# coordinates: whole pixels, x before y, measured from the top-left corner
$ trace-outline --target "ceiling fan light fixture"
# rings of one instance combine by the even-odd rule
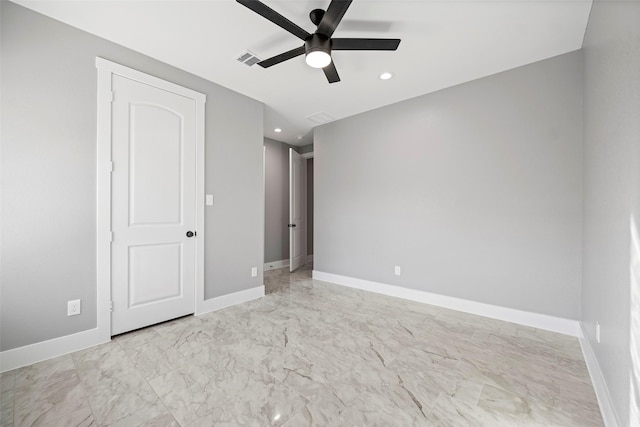
[[[331,58],[330,54],[321,50],[318,50],[307,53],[305,59],[306,63],[311,67],[316,68],[323,68],[331,63]]]
[[[314,68],[323,68],[329,65],[332,61],[330,53],[331,51],[331,43],[330,39],[320,34],[315,33],[305,40],[305,60],[308,65]]]

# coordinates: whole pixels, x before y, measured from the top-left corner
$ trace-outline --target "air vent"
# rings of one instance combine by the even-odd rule
[[[261,59],[251,52],[247,50],[236,57],[237,61],[242,63],[248,66],[251,66],[261,61]]]
[[[322,124],[330,122],[335,120],[335,118],[328,114],[324,112],[318,112],[313,114],[306,117],[309,120],[313,122],[318,124]]]

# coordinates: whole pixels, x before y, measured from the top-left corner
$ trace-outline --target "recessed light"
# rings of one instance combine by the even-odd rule
[[[278,133],[282,132],[282,129],[280,128],[276,128],[275,127],[274,132]]]
[[[389,72],[385,72],[381,74],[380,74],[379,78],[382,80],[386,80],[390,79],[394,76],[393,73]]]
[[[297,137],[298,140],[301,140],[303,137],[299,135]]]

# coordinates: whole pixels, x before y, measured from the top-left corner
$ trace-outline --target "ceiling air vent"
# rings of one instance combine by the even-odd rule
[[[309,120],[317,124],[322,124],[330,122],[335,120],[335,118],[328,114],[324,112],[318,112],[313,114],[306,117]]]
[[[236,57],[237,61],[242,63],[248,66],[251,66],[261,61],[261,59],[251,52],[247,50]]]

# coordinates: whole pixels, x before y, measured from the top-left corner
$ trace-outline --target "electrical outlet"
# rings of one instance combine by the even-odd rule
[[[79,315],[81,312],[81,301],[82,300],[79,299],[75,300],[71,300],[67,302],[67,314],[68,316]]]
[[[399,266],[395,266],[394,270],[394,274],[397,276],[400,276],[401,274],[401,267]]]
[[[251,272],[251,277],[257,277],[257,267],[252,267]]]
[[[601,330],[599,322],[596,322],[596,340],[598,344],[601,342]]]

